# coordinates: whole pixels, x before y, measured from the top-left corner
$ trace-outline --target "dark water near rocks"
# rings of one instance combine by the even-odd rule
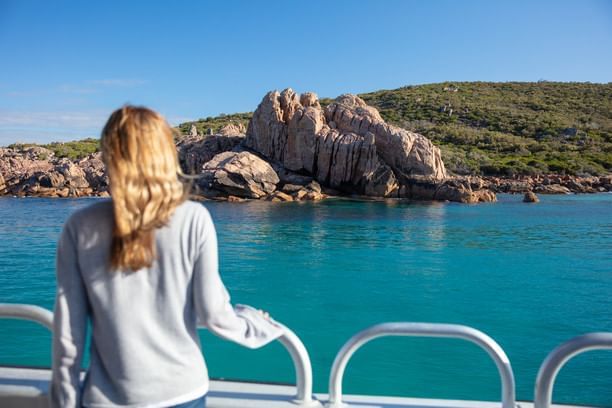
[[[337,351],[352,334],[373,324],[388,321],[423,321],[467,324],[488,333],[506,350],[515,371],[518,398],[532,400],[536,371],[548,352],[560,343],[576,335],[593,331],[612,331],[612,194],[575,196],[543,196],[541,204],[522,204],[519,196],[501,196],[498,203],[473,206],[454,204],[398,204],[328,200],[320,203],[206,203],[218,225],[222,274],[235,302],[257,305],[294,330],[302,339],[312,356],[316,392],[326,392],[330,366]],[[478,347],[449,339],[394,338],[377,339],[358,351],[349,364],[344,381],[345,392],[350,393],[467,399],[497,400],[501,392],[496,367]],[[59,229],[69,213],[93,200],[0,198],[0,302],[25,302],[52,308],[54,289],[54,252]],[[294,378],[290,358],[278,343],[256,351],[246,350],[202,332],[203,350],[213,377],[293,382]],[[587,352],[571,361],[559,374],[552,399],[559,402],[612,406],[612,351]],[[50,365],[50,334],[31,323],[0,320],[0,364],[46,366]]]

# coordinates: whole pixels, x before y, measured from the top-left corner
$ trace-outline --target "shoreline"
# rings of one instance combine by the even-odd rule
[[[367,196],[350,189],[341,191],[320,184],[311,176],[290,172],[280,166],[268,169],[279,177],[271,181],[271,190],[259,195],[250,195],[249,189],[235,191],[205,182],[203,173],[198,174],[192,185],[192,197],[197,200],[207,200],[236,202],[256,199],[272,201],[317,201],[330,197],[357,198],[364,196],[363,200],[379,200],[394,199],[418,201],[454,201],[470,203],[495,201],[495,194],[503,193],[516,194],[586,194],[612,192],[612,175],[582,177],[557,174],[512,177],[488,176],[450,176],[439,181],[426,178],[408,179],[401,188],[380,196]],[[22,151],[7,149],[0,150],[0,196],[65,198],[86,197],[109,197],[107,176],[100,152],[93,153],[79,160],[49,157],[49,151],[38,146]],[[193,147],[214,140],[239,139],[232,142],[232,148],[242,137],[217,135],[194,142],[183,140],[178,144],[179,156],[189,162]],[[202,153],[195,155],[198,159]],[[246,184],[253,182],[247,179]]]
[[[525,194],[525,199],[537,200],[536,194],[598,193],[612,191],[612,174],[599,171],[591,171],[604,176],[572,176],[556,173],[524,176],[487,176],[457,175],[446,170],[441,149],[421,134],[387,123],[376,109],[357,96],[345,93],[327,104],[321,104],[316,94],[309,92],[298,94],[289,87],[281,92],[269,91],[253,113],[248,125],[229,123],[215,133],[201,134],[196,125],[192,123],[188,134],[177,135],[175,141],[178,163],[189,184],[191,194],[201,200],[242,201],[254,199],[278,202],[317,201],[330,197],[367,197],[374,200],[397,199],[468,203],[496,202],[496,193]],[[70,159],[42,146],[0,148],[0,195],[54,197],[109,196],[109,180],[101,152],[97,151],[79,159]]]
[[[203,202],[234,203],[260,202],[277,203],[281,203],[294,202],[298,203],[313,202],[315,203],[330,200],[360,202],[410,203],[421,204],[440,204],[451,203],[454,201],[446,200],[434,200],[416,199],[397,197],[375,197],[359,195],[332,195],[322,194],[323,197],[319,200],[294,200],[290,201],[286,200],[263,199],[236,197],[235,196],[210,198],[205,196],[192,194],[188,198],[188,200]],[[5,198],[12,199],[76,199],[102,199],[111,198],[110,194],[100,194],[78,195],[58,196],[46,195],[42,194],[26,195],[0,194],[0,200]],[[539,193],[539,196],[594,196],[612,194],[612,191],[599,191],[595,192],[580,192],[558,193]],[[521,200],[525,193],[514,191],[500,191],[495,194],[507,197],[512,197],[516,196],[517,200]]]

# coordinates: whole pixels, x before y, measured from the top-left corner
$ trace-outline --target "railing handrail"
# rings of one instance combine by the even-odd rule
[[[551,406],[553,386],[558,373],[567,361],[579,354],[592,350],[612,349],[612,332],[594,332],[575,337],[556,347],[545,359],[539,369],[536,381],[534,395],[534,408],[548,408]]]
[[[307,407],[321,407],[320,403],[312,398],[312,394],[313,380],[311,363],[309,355],[303,343],[295,333],[285,326],[281,324],[284,330],[284,334],[277,339],[285,348],[289,352],[296,371],[296,397],[295,402],[298,406]],[[20,304],[0,303],[0,318],[23,319],[33,321],[42,325],[53,331],[53,313],[47,309],[39,306],[24,304]]]
[[[27,304],[22,304],[0,303],[0,318],[5,318],[27,320],[38,323],[53,332],[53,313],[47,309],[39,306]]]
[[[516,408],[515,387],[514,375],[508,357],[500,346],[490,337],[484,333],[468,326],[449,324],[421,323],[406,322],[399,322],[395,323],[383,323],[372,326],[356,334],[347,341],[336,356],[331,370],[329,386],[329,402],[327,406],[331,408],[343,407],[342,396],[342,381],[345,369],[349,360],[356,350],[366,343],[376,338],[387,336],[408,336],[458,338],[466,340],[476,344],[486,351],[494,361],[501,377],[502,403],[502,408]]]

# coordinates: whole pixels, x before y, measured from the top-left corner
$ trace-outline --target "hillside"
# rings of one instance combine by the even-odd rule
[[[388,122],[425,135],[441,148],[442,156],[448,170],[456,174],[472,174],[509,176],[557,173],[575,175],[600,175],[612,172],[612,84],[562,83],[541,81],[536,83],[519,83],[459,82],[409,86],[393,90],[383,90],[359,95],[369,104],[377,108],[383,117]],[[214,133],[228,123],[248,124],[252,113],[239,113],[206,118],[180,124],[177,128],[182,134],[187,134],[193,122],[200,133],[207,134],[211,128]],[[54,151],[57,156],[81,157],[96,149],[98,145],[90,139],[85,141],[44,145]],[[328,104],[333,99],[321,99],[322,104]]]
[[[612,84],[568,83],[541,82],[535,83],[498,83],[468,82],[436,84],[406,87],[390,91],[381,91],[360,95],[366,102],[378,108],[387,121],[425,135],[441,147],[444,161],[450,170],[459,174],[507,175],[549,173],[586,174],[602,174],[612,171]]]
[[[72,160],[80,159],[99,150],[99,140],[92,138],[82,139],[82,140],[66,142],[54,142],[47,144],[21,143],[15,143],[8,146],[7,147],[18,150],[24,150],[36,146],[40,146],[50,150],[58,158],[66,157]],[[48,158],[43,155],[40,159],[45,160]]]

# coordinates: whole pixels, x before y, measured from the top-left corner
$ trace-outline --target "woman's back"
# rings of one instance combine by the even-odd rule
[[[72,216],[67,227],[72,229],[74,243],[77,249],[77,263],[87,294],[93,326],[90,370],[85,385],[83,403],[138,403],[144,401],[161,401],[170,393],[180,396],[199,390],[207,379],[206,367],[201,356],[196,328],[196,319],[191,282],[195,259],[205,231],[210,231],[209,219],[203,206],[188,200],[177,207],[168,226],[158,229],[155,234],[158,258],[151,267],[135,272],[113,272],[109,270],[108,254],[110,250],[112,229],[112,204],[108,199],[85,208]]]
[[[171,128],[160,115],[146,108],[126,106],[112,113],[102,133],[101,146],[110,181],[111,200],[104,200],[74,213],[65,224],[57,248],[57,288],[54,312],[53,371],[50,393],[51,405],[55,407],[78,407],[82,405],[96,407],[126,406],[133,407],[161,407],[184,403],[202,396],[208,391],[208,375],[200,349],[196,326],[198,322],[217,335],[251,348],[260,347],[282,334],[283,329],[252,308],[234,308],[219,275],[216,232],[209,214],[201,204],[185,200],[188,189],[178,178],[181,174]],[[92,324],[91,360],[81,399],[79,379],[88,321]]]

